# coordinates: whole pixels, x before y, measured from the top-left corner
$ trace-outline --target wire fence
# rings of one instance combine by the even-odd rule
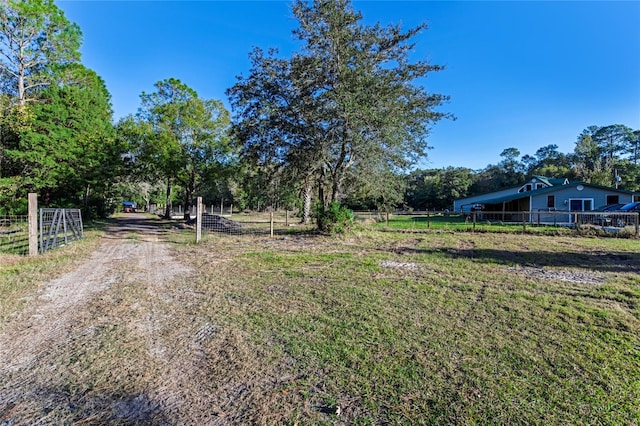
[[[581,212],[538,210],[540,211],[501,211],[497,212],[485,211],[477,211],[465,213],[452,213],[445,211],[403,212],[386,213],[376,212],[355,212],[355,217],[362,223],[368,223],[375,228],[390,230],[418,231],[435,230],[497,232],[507,232],[556,233],[561,232],[590,233],[598,235],[612,235],[621,236],[625,235],[640,236],[640,213],[612,212],[595,212],[591,211]]]
[[[11,216],[0,216],[0,253],[5,253],[23,255],[29,254],[29,234],[28,215],[13,215]]]
[[[275,211],[273,212],[247,212],[228,214],[222,216],[218,214],[204,213],[202,217],[202,232],[210,236],[239,235],[273,236],[289,234],[306,231],[313,229],[313,224],[302,224],[300,218],[295,216],[289,211]]]
[[[354,219],[359,225],[375,230],[405,232],[449,231],[458,232],[514,232],[555,235],[560,234],[584,234],[606,236],[640,236],[640,213],[611,212],[538,210],[534,211],[490,211],[480,210],[461,213],[445,211],[354,211]],[[240,235],[275,236],[311,231],[315,229],[314,218],[310,224],[302,224],[300,216],[291,211],[277,210],[272,212],[234,211],[232,205],[218,205],[202,205],[203,217],[201,231],[208,236]],[[190,225],[196,225],[197,206],[193,205],[186,209],[190,214]],[[177,205],[173,211],[173,219],[183,219],[185,211],[183,206]],[[153,206],[157,214],[164,215],[163,206]]]
[[[187,211],[192,219],[196,218],[197,208],[196,204],[186,207],[180,203],[171,207],[170,212],[171,219],[183,219],[185,215]],[[223,216],[229,216],[233,215],[233,205],[224,205],[216,204],[204,205],[203,203],[203,214]],[[159,204],[150,204],[148,212],[154,214],[161,216],[164,216],[166,212],[165,205]]]

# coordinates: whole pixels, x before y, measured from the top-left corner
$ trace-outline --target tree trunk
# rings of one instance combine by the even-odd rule
[[[327,202],[325,198],[325,173],[324,169],[321,169],[320,174],[318,180],[318,200],[322,207],[326,207],[327,203]]]
[[[324,190],[325,178],[325,172],[324,167],[320,169],[320,174],[318,180],[318,194],[319,206],[322,210],[322,212],[318,212],[317,217],[317,224],[318,228],[322,228],[322,222],[321,213],[323,213],[325,209],[327,204],[325,198]]]
[[[25,71],[21,68],[20,67],[18,78],[18,94],[19,104],[20,106],[24,106],[26,104],[26,100],[24,84],[24,75]]]
[[[166,195],[165,220],[166,219],[171,219],[171,212],[172,208],[171,203],[171,178],[169,177],[167,178]]]
[[[191,194],[189,190],[187,190],[184,202],[184,206],[185,206],[183,218],[185,222],[190,220],[191,197]]]
[[[311,215],[312,190],[313,190],[311,178],[307,177],[305,180],[303,191],[303,211],[302,224],[309,224]]]
[[[83,197],[83,206],[86,208],[88,205],[88,200],[90,193],[90,184],[87,184],[86,187]]]
[[[332,189],[331,198],[330,202],[338,201],[338,197],[340,192],[341,181],[341,177],[339,176],[335,176],[332,183]]]

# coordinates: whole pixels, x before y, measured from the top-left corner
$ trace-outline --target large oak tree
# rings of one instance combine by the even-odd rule
[[[256,50],[251,54],[252,68],[248,77],[241,77],[228,92],[235,114],[235,134],[243,145],[245,155],[261,166],[268,162],[295,176],[305,197],[305,218],[308,214],[310,189],[316,187],[319,204],[324,206],[341,199],[351,191],[366,187],[373,199],[387,191],[386,177],[407,169],[426,154],[429,129],[434,123],[449,115],[435,111],[448,97],[432,93],[416,83],[428,74],[443,68],[424,61],[411,61],[412,40],[426,25],[404,31],[398,26],[362,25],[361,16],[347,0],[318,0],[311,3],[295,1],[292,9],[299,25],[294,33],[301,43],[301,49],[287,59],[277,58],[277,52]]]

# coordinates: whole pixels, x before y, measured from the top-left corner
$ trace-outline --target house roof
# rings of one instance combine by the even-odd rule
[[[636,193],[625,190],[576,181],[568,184],[561,184],[558,186],[552,186],[543,188],[520,193],[507,195],[505,196],[475,201],[479,204],[498,204],[524,198],[556,192],[556,191],[571,188],[580,185],[587,187],[612,191],[619,193],[632,195]]]
[[[549,186],[556,186],[568,184],[570,182],[565,178],[551,178],[543,176],[535,175],[534,178],[544,183]]]
[[[552,186],[558,186],[566,184],[570,184],[567,178],[553,178],[536,175],[532,176],[532,177],[551,187]],[[484,193],[474,195],[473,197],[484,196],[490,196],[496,192],[511,190],[511,189],[516,191],[524,186],[526,183],[520,185],[502,188],[498,191],[492,191]],[[503,197],[516,197],[511,199],[524,198],[521,193],[516,194],[505,196]],[[578,182],[575,184],[579,184],[583,182]],[[470,198],[471,197],[466,197],[462,199]],[[539,191],[540,189],[536,190]],[[527,192],[530,193],[531,191]]]

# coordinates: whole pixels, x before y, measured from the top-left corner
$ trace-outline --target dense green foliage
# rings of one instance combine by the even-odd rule
[[[351,229],[351,228],[354,223],[354,216],[352,211],[341,205],[335,201],[326,206],[326,207],[320,204],[317,211],[318,226],[320,230],[335,234],[343,233]]]
[[[494,165],[490,164],[486,168],[474,171],[469,169],[449,167],[445,169],[415,170],[406,177],[405,206],[416,209],[430,209],[443,210],[452,206],[455,199],[519,185],[536,175],[551,177],[561,177],[606,186],[613,186],[632,191],[640,191],[640,167],[638,153],[638,147],[640,143],[640,130],[633,130],[623,125],[591,126],[578,135],[574,152],[565,154],[558,151],[558,145],[552,144],[539,148],[534,155],[522,155],[517,148],[506,148],[501,154],[502,160]]]
[[[172,198],[171,194],[174,183],[178,183],[182,189],[182,202],[189,207],[193,197],[204,188],[204,184],[215,185],[217,180],[222,177],[221,171],[230,164],[230,149],[228,136],[229,116],[221,101],[200,99],[195,91],[180,81],[172,78],[156,83],[156,91],[149,94],[145,93],[141,94],[141,107],[136,117],[127,117],[119,123],[120,134],[128,143],[131,159],[139,176],[150,181],[160,180],[166,183],[165,201],[166,207],[165,216],[169,218]]]
[[[120,150],[111,121],[112,117],[110,96],[102,79],[94,72],[79,64],[81,33],[77,25],[69,22],[52,0],[4,1],[0,6],[0,86],[1,92],[0,115],[0,214],[25,212],[27,192],[38,192],[42,204],[49,206],[73,206],[85,208],[85,216],[104,215],[111,209],[107,202],[113,196],[111,183],[120,170]]]
[[[77,25],[68,21],[61,10],[54,4],[53,0],[8,0],[0,3],[0,69],[2,73],[2,87],[10,94],[16,97],[19,104],[23,106],[29,101],[38,99],[38,94],[41,89],[48,86],[54,82],[56,68],[79,61],[80,55],[81,31]]]
[[[366,25],[349,0],[294,1],[292,11],[298,25],[294,32],[300,49],[284,59],[275,50],[256,49],[249,54],[252,68],[227,91],[234,113],[233,120],[221,101],[198,98],[196,91],[173,77],[156,83],[156,92],[142,94],[139,113],[121,119],[114,128],[109,94],[100,76],[80,64],[81,30],[50,0],[0,1],[0,214],[25,213],[27,192],[38,192],[42,205],[83,207],[90,216],[108,214],[122,200],[132,200],[148,207],[152,202],[165,205],[167,216],[173,203],[189,206],[195,196],[203,196],[207,204],[219,203],[260,210],[271,207],[299,210],[302,221],[308,223],[313,215],[312,205],[321,205],[326,212],[334,201],[353,209],[390,210],[397,207],[444,210],[451,207],[454,199],[518,185],[535,175],[566,178],[635,191],[640,190],[640,132],[621,124],[588,127],[579,134],[573,152],[562,154],[554,144],[543,146],[530,156],[510,146],[504,149],[498,162],[479,170],[456,167],[421,170],[413,168],[426,157],[430,127],[450,114],[437,111],[449,98],[429,92],[420,84],[428,74],[442,70],[442,66],[408,59],[416,35],[427,28],[423,25],[403,31],[398,25]],[[319,228],[326,227],[317,214]]]

